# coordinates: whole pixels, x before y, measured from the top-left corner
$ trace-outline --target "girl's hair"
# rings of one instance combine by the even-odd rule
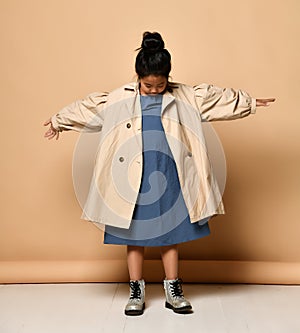
[[[136,58],[135,67],[136,72],[139,78],[142,78],[149,75],[162,75],[168,79],[171,68],[171,56],[169,52],[164,47],[164,42],[160,34],[156,32],[151,33],[149,32],[144,32],[141,47],[136,50],[140,50],[139,51]]]

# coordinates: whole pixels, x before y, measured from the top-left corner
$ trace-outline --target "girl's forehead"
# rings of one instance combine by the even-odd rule
[[[141,77],[141,81],[144,83],[153,84],[162,84],[166,82],[167,80],[164,76],[160,75],[159,76],[155,75],[150,75],[146,76],[142,78]]]

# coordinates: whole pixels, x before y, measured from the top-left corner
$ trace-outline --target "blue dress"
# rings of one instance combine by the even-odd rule
[[[185,204],[180,186],[176,165],[167,141],[161,121],[162,95],[140,95],[142,114],[143,161],[143,170],[141,184],[131,223],[130,228],[126,229],[109,226],[105,227],[104,244],[114,244],[144,246],[162,246],[176,244],[193,240],[209,235],[210,231],[208,224],[209,217],[205,220],[191,223],[186,205]]]

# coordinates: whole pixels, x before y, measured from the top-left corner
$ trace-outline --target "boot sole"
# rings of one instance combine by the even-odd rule
[[[176,313],[184,314],[191,313],[192,311],[192,306],[185,306],[180,308],[176,308],[171,305],[170,303],[166,302],[165,303],[165,307],[169,309],[171,309]]]
[[[142,310],[125,310],[125,315],[131,316],[135,316],[142,315],[144,311],[145,307],[145,303],[144,302]]]

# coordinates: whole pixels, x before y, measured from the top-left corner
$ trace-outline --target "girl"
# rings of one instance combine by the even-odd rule
[[[101,131],[101,136],[93,176],[88,197],[83,210],[82,218],[105,226],[104,244],[127,244],[127,258],[130,281],[130,297],[125,309],[125,315],[142,315],[145,307],[145,284],[142,271],[145,246],[160,246],[162,260],[165,272],[164,286],[166,299],[165,306],[177,313],[187,313],[192,311],[192,305],[183,295],[182,282],[178,275],[178,251],[177,244],[200,238],[210,234],[208,220],[215,215],[224,213],[222,199],[208,157],[201,125],[201,121],[227,120],[240,118],[255,113],[257,106],[267,106],[276,99],[254,99],[242,90],[222,89],[212,85],[203,84],[193,87],[168,81],[171,68],[171,55],[164,47],[164,41],[159,33],[145,32],[136,60],[135,67],[139,82],[128,84],[109,93],[94,93],[64,108],[45,122],[44,126],[51,125],[44,136],[49,139],[58,138],[61,131],[72,130],[83,132]]]

